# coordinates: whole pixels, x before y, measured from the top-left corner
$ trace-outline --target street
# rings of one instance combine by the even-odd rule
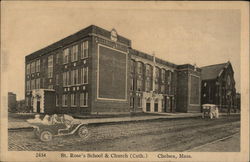
[[[26,151],[30,150],[35,151],[157,151],[176,152],[190,150],[194,148],[231,135],[238,134],[239,136],[240,128],[240,115],[228,116],[223,116],[218,119],[202,119],[199,117],[195,118],[175,119],[163,119],[133,122],[116,123],[110,124],[89,125],[90,136],[86,139],[83,140],[76,135],[60,137],[55,137],[51,142],[45,143],[35,137],[32,131],[25,130],[21,131],[9,131],[9,151]],[[219,148],[223,148],[223,150],[217,149],[212,150],[206,149],[205,151],[213,152],[220,151],[240,151],[238,146],[236,150],[233,145],[225,147],[217,147]],[[241,138],[235,138],[233,142],[239,144]],[[196,148],[195,152],[203,151]]]

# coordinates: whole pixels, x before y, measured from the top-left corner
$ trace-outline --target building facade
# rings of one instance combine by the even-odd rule
[[[176,112],[174,111],[186,112],[193,111],[200,112],[200,100],[197,96],[200,96],[200,69],[189,64],[183,65],[177,65],[161,59],[149,54],[133,49],[131,45],[131,40],[117,34],[115,29],[108,31],[96,26],[92,25],[47,47],[26,56],[25,61],[26,66],[25,75],[25,90],[26,104],[27,108],[33,111],[35,106],[33,92],[38,89],[52,89],[55,93],[55,105],[57,113],[84,113],[88,114],[111,113],[148,112]],[[183,108],[176,108],[178,104]]]
[[[8,92],[8,112],[16,112],[17,111],[16,106],[16,94],[12,92]]]
[[[237,107],[236,90],[235,85],[234,72],[232,66],[230,62],[226,62],[226,63],[219,64],[202,67],[201,66],[202,71],[202,75],[201,76],[202,80],[201,91],[201,103],[204,104],[214,104],[218,105],[221,111],[228,111],[236,109]]]
[[[18,99],[17,104],[16,108],[17,106],[17,112],[22,112],[20,113],[25,112],[26,112],[25,100],[23,99],[24,100],[19,100]]]

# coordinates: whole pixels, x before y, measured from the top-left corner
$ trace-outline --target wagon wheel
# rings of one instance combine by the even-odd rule
[[[81,126],[78,130],[78,135],[82,138],[87,138],[89,136],[89,132],[87,127],[85,126]]]
[[[40,140],[44,142],[48,142],[52,140],[52,136],[53,136],[51,132],[47,130],[45,130],[41,132],[40,136]]]

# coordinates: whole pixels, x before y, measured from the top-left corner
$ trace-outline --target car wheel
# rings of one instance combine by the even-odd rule
[[[81,126],[78,130],[78,135],[82,138],[87,138],[89,136],[89,132],[87,127],[85,126]]]
[[[210,115],[210,119],[214,118],[213,117],[213,114],[212,113],[208,114]]]
[[[48,142],[52,140],[52,136],[53,136],[51,132],[47,130],[43,131],[42,131],[40,135],[40,140],[44,142]]]

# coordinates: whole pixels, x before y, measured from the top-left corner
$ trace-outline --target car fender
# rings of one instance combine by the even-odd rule
[[[71,132],[74,133],[82,126],[87,126],[87,124],[86,123],[82,123],[80,124]]]

